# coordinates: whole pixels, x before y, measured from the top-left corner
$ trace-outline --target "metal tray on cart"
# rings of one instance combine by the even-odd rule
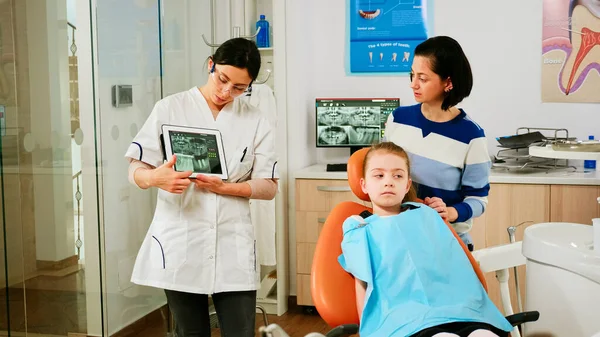
[[[596,140],[575,141],[569,140],[558,140],[552,143],[552,149],[556,151],[564,151],[585,152],[600,152],[600,141]]]

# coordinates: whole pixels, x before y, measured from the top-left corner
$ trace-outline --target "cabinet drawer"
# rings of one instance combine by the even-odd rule
[[[316,246],[316,244],[312,243],[297,243],[296,251],[297,255],[296,259],[297,263],[297,268],[296,272],[299,274],[310,274],[311,272],[312,263]]]
[[[297,305],[310,306],[314,305],[312,299],[311,290],[310,283],[311,285],[310,279],[310,275],[302,274],[297,274],[296,279],[297,291],[296,289],[297,297]]]
[[[317,243],[318,238],[325,222],[327,218],[328,214],[327,212],[315,212],[298,211],[296,214],[296,242],[311,243]]]
[[[344,201],[354,201],[362,203],[352,192],[348,184],[347,180],[323,180],[301,179],[296,179],[296,195],[297,211],[305,211],[328,212],[337,204]]]

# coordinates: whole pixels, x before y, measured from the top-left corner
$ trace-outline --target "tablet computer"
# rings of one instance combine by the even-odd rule
[[[213,129],[169,125],[165,124],[162,127],[165,154],[168,161],[174,155],[176,155],[176,162],[174,168],[178,172],[193,171],[189,178],[194,178],[199,174],[211,176],[217,176],[224,180],[228,179],[225,155],[223,147],[222,137],[220,131]]]

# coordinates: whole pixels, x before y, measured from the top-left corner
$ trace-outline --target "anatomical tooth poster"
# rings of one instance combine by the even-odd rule
[[[348,65],[347,69],[351,73],[409,73],[411,66],[415,47],[431,35],[432,19],[432,0],[349,0],[348,8],[349,14],[348,49]]]
[[[600,102],[600,0],[543,0],[543,33],[542,56],[542,102]]]

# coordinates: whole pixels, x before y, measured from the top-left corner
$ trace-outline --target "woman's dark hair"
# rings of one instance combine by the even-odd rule
[[[226,41],[217,49],[212,57],[213,63],[221,65],[228,65],[247,70],[252,81],[256,80],[261,66],[261,58],[260,53],[254,41],[243,38],[233,38]]]
[[[441,106],[443,110],[447,110],[451,107],[456,105],[469,96],[473,85],[473,79],[470,64],[459,43],[455,40],[447,36],[436,36],[428,39],[417,46],[415,50],[415,56],[419,56],[426,57],[430,60],[432,71],[438,75],[443,80],[450,78],[452,83],[453,88],[446,95]]]

